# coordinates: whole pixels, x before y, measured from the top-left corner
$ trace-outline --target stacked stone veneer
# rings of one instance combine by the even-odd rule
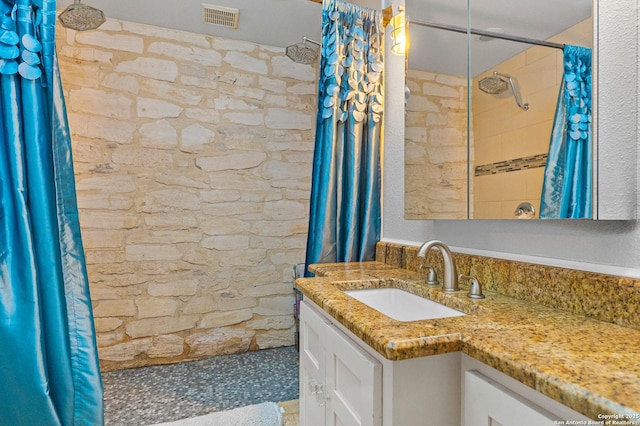
[[[58,27],[57,46],[72,138],[80,219],[88,269],[101,364],[103,370],[176,361],[294,344],[292,265],[304,261],[316,101],[316,68],[294,63],[285,56],[283,49],[109,19],[99,30],[81,33]]]
[[[411,93],[406,105],[405,130],[405,219],[467,219],[467,109],[466,104],[467,82],[465,77],[461,77],[415,70],[407,70],[407,85]]]

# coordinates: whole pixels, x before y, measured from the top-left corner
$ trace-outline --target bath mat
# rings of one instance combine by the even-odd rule
[[[211,413],[203,416],[193,417],[171,422],[156,424],[152,426],[281,426],[282,422],[282,409],[274,402],[263,403],[237,408],[230,410]]]

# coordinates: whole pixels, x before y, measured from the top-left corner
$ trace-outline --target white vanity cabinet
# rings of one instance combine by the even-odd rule
[[[462,426],[551,426],[564,423],[569,420],[587,422],[589,418],[545,396],[531,388],[478,361],[463,354],[462,359],[463,413]]]
[[[303,302],[300,311],[301,340],[300,347],[300,426],[328,425],[363,426],[381,426],[381,364],[367,353],[358,345],[334,327],[326,318]]]
[[[475,370],[465,371],[465,403],[464,410],[465,426],[552,426],[557,424],[561,419],[490,379]]]
[[[419,357],[405,360],[393,361],[384,358],[311,301],[305,299],[300,304],[300,426],[338,425],[345,426],[368,425],[381,426],[551,426],[567,420],[588,422],[589,418],[573,410],[477,360],[459,352]]]
[[[384,358],[310,301],[302,300],[300,311],[300,426],[333,425],[432,426],[460,426],[460,353],[443,354],[398,361],[391,361]]]

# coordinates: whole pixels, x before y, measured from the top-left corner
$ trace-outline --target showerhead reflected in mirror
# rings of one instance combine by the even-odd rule
[[[499,95],[510,89],[517,106],[525,111],[529,109],[529,103],[522,103],[520,96],[520,91],[518,86],[514,77],[496,71],[495,70],[491,76],[482,78],[478,82],[478,88],[485,93],[492,95]]]
[[[412,47],[409,52],[407,82],[412,94],[407,103],[405,126],[405,219],[516,219],[517,206],[524,202],[531,203],[538,217],[545,168],[563,73],[563,44],[591,47],[594,43],[590,1],[576,0],[569,5],[565,2],[531,0],[507,5],[491,1],[470,3],[470,27],[478,31],[467,36],[467,1],[407,0],[406,5],[411,24]],[[438,24],[433,26],[417,25],[420,21]]]
[[[504,92],[508,89],[508,85],[507,81],[497,75],[497,71],[494,71],[494,75],[481,79],[478,83],[478,87],[484,92],[488,94],[495,95],[500,94]]]

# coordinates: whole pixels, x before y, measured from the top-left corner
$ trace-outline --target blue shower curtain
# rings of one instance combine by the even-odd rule
[[[375,247],[380,235],[380,202],[381,172],[380,159],[383,101],[382,74],[383,66],[381,49],[383,33],[381,12],[337,0],[325,0],[323,5],[322,42],[317,123],[310,206],[310,217],[306,258],[306,265],[318,263],[374,260]]]
[[[593,154],[592,141],[592,49],[576,46],[566,45],[564,49],[564,83],[560,89],[544,177],[540,206],[540,219],[578,218],[592,218],[592,179],[593,169],[592,158]]]
[[[0,131],[0,425],[103,425],[102,385],[100,376],[87,277],[78,221],[70,140],[55,51],[55,1],[6,0],[0,3],[0,109],[2,116]]]

